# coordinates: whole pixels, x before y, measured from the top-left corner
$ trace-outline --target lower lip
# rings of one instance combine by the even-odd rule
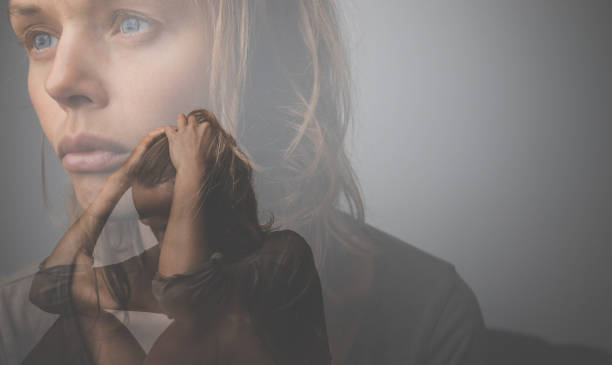
[[[70,153],[66,154],[62,159],[62,163],[65,169],[71,172],[100,172],[111,171],[117,168],[125,161],[129,154],[130,153],[119,153],[103,150],[95,150],[93,151]]]

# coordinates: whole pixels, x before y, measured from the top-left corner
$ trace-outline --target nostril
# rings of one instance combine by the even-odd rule
[[[93,100],[88,97],[84,95],[75,95],[68,97],[65,101],[66,104],[71,107],[77,107],[82,106],[93,103]]]

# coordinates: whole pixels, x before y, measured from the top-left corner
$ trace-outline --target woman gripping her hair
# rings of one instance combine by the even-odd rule
[[[45,136],[58,155],[71,183],[69,215],[75,218],[93,202],[109,177],[126,159],[141,137],[181,110],[191,110],[202,104],[215,113],[255,166],[253,178],[260,208],[274,213],[276,223],[297,232],[310,245],[321,280],[330,349],[334,364],[458,364],[472,361],[474,342],[483,328],[482,315],[472,291],[457,274],[453,266],[365,223],[362,198],[343,141],[351,124],[350,69],[341,35],[335,0],[191,0],[163,1],[121,0],[106,1],[84,0],[51,1],[33,0],[9,0],[10,22],[29,56],[28,91]],[[118,228],[137,220],[129,196],[119,199],[107,223],[100,240],[93,255],[102,278],[91,295],[113,298],[118,310],[155,311],[134,299],[153,295],[150,288],[136,279],[139,265],[115,265],[122,260],[104,260],[108,254],[143,243],[146,252],[156,246],[147,241],[147,227],[137,222],[135,235]],[[0,298],[5,304],[7,326],[2,327],[7,363],[20,363],[57,319],[32,308],[27,293],[35,271],[3,287]],[[139,337],[142,333],[134,323],[125,336]],[[23,315],[11,315],[11,311],[30,314],[31,321],[22,321]]]
[[[147,364],[166,364],[173,361],[183,364],[329,364],[330,360],[319,280],[309,246],[298,233],[288,230],[272,230],[272,221],[264,225],[259,225],[256,199],[251,184],[251,166],[247,158],[237,147],[233,137],[224,131],[213,114],[205,110],[196,110],[187,116],[179,115],[176,128],[170,126],[158,127],[142,139],[123,165],[108,178],[100,193],[60,240],[51,254],[40,265],[40,270],[34,277],[30,291],[30,300],[42,310],[63,315],[57,323],[79,323],[75,330],[85,342],[81,352],[62,353],[58,358],[52,349],[59,343],[48,336],[37,344],[24,363],[44,363]],[[128,307],[146,304],[149,309],[163,313],[173,320],[146,355],[129,337],[121,325],[99,311],[100,305],[106,309],[119,308],[118,303],[102,290],[96,296],[86,295],[97,291],[89,277],[94,270],[92,254],[99,235],[114,206],[130,186],[141,222],[151,227],[160,245],[117,265],[128,267],[138,261],[157,263],[157,267],[145,264],[134,281],[151,281],[151,293],[155,300],[146,295],[133,295]],[[56,326],[50,333],[66,342],[80,340],[66,338],[67,332]]]

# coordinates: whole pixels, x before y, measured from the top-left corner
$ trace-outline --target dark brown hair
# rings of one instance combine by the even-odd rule
[[[212,134],[205,155],[205,175],[198,198],[200,208],[204,210],[206,230],[213,248],[225,253],[227,257],[240,258],[247,254],[261,244],[272,227],[272,219],[264,225],[259,225],[257,202],[252,183],[252,167],[250,161],[239,149],[234,138],[222,128],[215,115],[207,110],[199,109],[191,112],[187,117],[194,116],[197,123],[209,123]],[[166,135],[162,134],[156,138],[144,154],[140,162],[134,169],[135,182],[146,187],[153,187],[168,181],[174,181],[176,171],[171,161],[169,150],[169,143]]]

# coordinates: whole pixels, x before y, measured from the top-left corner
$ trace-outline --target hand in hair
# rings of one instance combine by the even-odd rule
[[[188,118],[184,114],[180,114],[177,118],[177,127],[165,126],[164,130],[169,142],[169,147],[170,159],[178,174],[186,171],[193,172],[204,172],[208,157],[212,155],[211,146],[213,135],[211,128],[214,128],[207,119],[197,121],[195,114],[190,114]]]
[[[165,130],[165,126],[160,126],[151,131],[140,140],[129,156],[119,169],[116,170],[109,178],[106,183],[119,182],[129,187],[135,178],[135,168],[141,161],[144,154],[151,145],[155,142],[157,137],[163,134]]]

